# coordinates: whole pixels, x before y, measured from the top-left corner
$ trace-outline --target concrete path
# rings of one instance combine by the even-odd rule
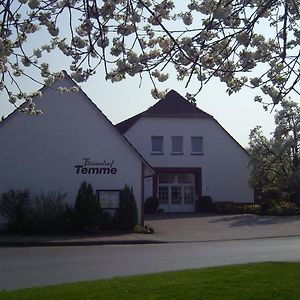
[[[0,246],[60,246],[116,244],[135,244],[158,243],[185,242],[217,241],[228,240],[256,239],[274,237],[287,237],[300,236],[300,216],[280,217],[270,216],[244,215],[207,215],[191,213],[187,214],[158,214],[150,216],[146,216],[145,224],[151,225],[155,230],[155,234],[138,234],[134,233],[114,234],[78,235],[66,236],[42,236],[20,235],[0,234]]]
[[[171,242],[184,242],[222,240],[248,239],[272,237],[285,236],[300,236],[300,216],[285,216],[281,217],[275,216],[263,216],[247,214],[239,215],[214,215],[192,214],[173,214],[167,215],[149,216],[145,223],[151,224],[155,229],[155,235],[159,240]]]

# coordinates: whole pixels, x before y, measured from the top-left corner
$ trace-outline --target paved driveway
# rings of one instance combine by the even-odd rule
[[[262,216],[246,214],[242,215],[213,215],[191,213],[187,214],[164,214],[150,215],[146,216],[145,224],[151,224],[155,230],[155,234],[151,235],[144,235],[144,239],[152,239],[171,242],[177,242],[182,241],[186,242],[220,240],[247,239],[286,236],[300,236],[300,216],[285,216],[281,217],[275,216]]]
[[[211,241],[234,240],[276,237],[289,237],[300,236],[300,216],[283,217],[248,215],[212,215],[192,213],[170,214],[165,213],[146,216],[145,224],[150,224],[155,230],[155,234],[119,233],[103,233],[90,235],[80,234],[68,236],[16,235],[4,234],[0,234],[0,247],[4,245],[28,246],[33,245],[82,245],[105,244],[129,244],[156,242],[194,242]]]

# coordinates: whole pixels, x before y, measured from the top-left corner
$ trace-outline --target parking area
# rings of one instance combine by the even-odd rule
[[[154,239],[169,242],[185,242],[202,241],[223,240],[246,239],[285,236],[296,236],[300,235],[300,216],[263,216],[246,214],[238,215],[213,215],[193,213],[165,214],[148,215],[145,219],[145,224],[149,224],[153,227],[155,231],[154,235],[146,236],[146,239]]]
[[[53,236],[35,235],[20,235],[4,233],[0,233],[0,246],[14,246],[18,247],[43,246],[70,246],[93,245],[128,244],[159,243],[186,243],[210,241],[239,240],[300,236],[300,216],[287,216],[283,217],[273,216],[262,216],[246,214],[240,215],[213,215],[194,213],[165,213],[161,214],[149,215],[145,217],[145,225],[149,224],[154,230],[154,234],[147,234],[116,232],[102,232],[91,234],[77,234]]]

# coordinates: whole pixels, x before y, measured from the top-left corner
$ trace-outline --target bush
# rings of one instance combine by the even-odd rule
[[[133,192],[132,187],[131,188],[127,185],[125,185],[124,189],[120,191],[120,205],[115,217],[116,223],[117,228],[123,230],[129,230],[133,229],[136,224],[137,226],[138,220],[138,213],[136,204]]]
[[[262,213],[266,213],[270,212],[275,209],[276,209],[276,207],[278,203],[278,201],[271,198],[262,198],[261,201],[260,206],[261,204],[261,211]]]
[[[46,193],[42,192],[40,195],[35,197],[34,209],[34,213],[38,216],[43,219],[51,220],[56,218],[64,213],[66,205],[65,206],[64,201],[66,197],[66,193],[56,192],[52,191]]]
[[[200,212],[212,212],[214,208],[213,204],[213,200],[211,196],[205,195],[201,197],[198,206],[198,208]]]
[[[300,206],[300,191],[298,190],[293,192],[290,194],[290,201],[295,203],[296,205]]]
[[[10,221],[17,220],[29,215],[31,212],[31,201],[29,192],[26,188],[25,190],[21,190],[13,191],[15,190],[10,190],[7,192],[2,194],[0,205],[0,214],[6,218]]]
[[[100,220],[99,221],[99,229],[104,230],[109,230],[114,229],[114,219],[110,213],[105,211],[102,211]]]
[[[264,214],[271,215],[283,216],[294,215],[300,214],[300,210],[296,205],[295,203],[288,201],[282,201],[278,203],[271,207],[267,210],[263,212]]]
[[[153,234],[154,232],[154,228],[153,230],[152,226],[148,225],[143,225],[145,226],[140,225],[136,225],[133,229],[134,234],[135,233],[148,234]]]
[[[42,191],[41,195],[35,197],[35,201],[33,206],[29,214],[23,216],[17,219],[11,220],[8,223],[8,228],[10,231],[22,233],[60,233],[74,231],[74,216],[73,209],[65,205],[63,201],[66,195],[59,192],[53,192],[43,193]]]
[[[214,209],[216,213],[227,214],[240,214],[244,213],[244,204],[229,202],[215,202],[214,205]]]
[[[159,199],[158,201],[157,197],[153,196],[148,198],[147,198],[144,205],[144,210],[146,214],[156,213],[159,205]]]
[[[259,204],[261,205],[261,209],[262,213],[267,213],[273,209],[279,202],[281,198],[282,194],[277,190],[269,190],[265,192],[264,192],[261,199],[260,198]]]
[[[92,185],[84,181],[82,182],[77,195],[74,208],[75,216],[76,220],[76,224],[79,230],[93,230],[100,227],[99,226],[101,218],[101,207],[99,202],[93,191]]]
[[[27,230],[27,231],[39,233],[58,233],[69,232],[74,230],[74,210],[70,207],[66,205],[64,201],[66,196],[66,193],[52,191],[46,193],[42,192],[40,195],[35,197],[35,201],[34,206],[33,215],[28,221],[29,227],[32,222],[35,225]]]
[[[244,212],[247,214],[260,214],[261,210],[261,206],[257,204],[247,204],[249,205],[245,205],[244,208]]]

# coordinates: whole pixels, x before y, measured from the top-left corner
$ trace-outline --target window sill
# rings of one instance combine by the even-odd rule
[[[165,153],[161,152],[151,152],[151,155],[163,155]]]
[[[203,153],[202,153],[198,152],[200,153],[194,152],[192,152],[191,155],[203,155]]]
[[[171,155],[183,155],[183,152],[172,152]]]

